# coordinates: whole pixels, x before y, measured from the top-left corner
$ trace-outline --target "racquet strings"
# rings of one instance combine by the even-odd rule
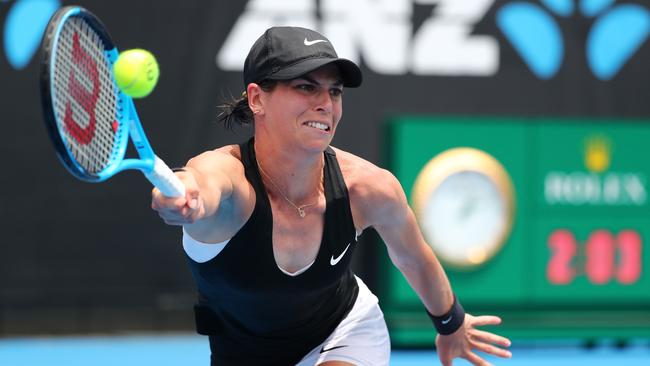
[[[120,137],[116,120],[116,112],[118,95],[112,74],[112,66],[105,52],[105,47],[101,39],[86,21],[78,17],[70,17],[65,22],[51,52],[53,56],[52,65],[52,99],[56,122],[62,138],[72,158],[88,173],[95,174],[102,171],[110,164],[117,149],[116,139]]]

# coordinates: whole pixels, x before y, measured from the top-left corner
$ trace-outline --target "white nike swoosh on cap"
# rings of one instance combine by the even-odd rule
[[[304,43],[306,46],[310,46],[313,45],[317,43],[323,42],[327,42],[327,41],[322,39],[318,39],[310,41],[306,38],[304,39]]]
[[[330,264],[331,266],[335,266],[343,257],[347,251],[350,246],[350,242],[345,249],[338,257],[334,258],[334,256],[332,256],[330,260]]]

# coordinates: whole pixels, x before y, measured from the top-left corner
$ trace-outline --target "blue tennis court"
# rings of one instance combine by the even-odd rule
[[[161,366],[196,365],[207,365],[209,350],[206,338],[195,335],[131,335],[125,336],[37,338],[0,339],[0,366],[116,366],[157,365]],[[618,364],[628,366],[646,366],[650,364],[650,343],[646,341],[636,341],[623,348],[612,345],[602,345],[587,349],[572,343],[545,345],[527,343],[513,344],[513,358],[509,360],[488,359],[496,365],[523,366],[549,365],[601,366]],[[391,366],[427,366],[440,364],[435,353],[431,351],[416,351],[394,350],[391,359]],[[455,366],[470,365],[462,360],[454,362]]]

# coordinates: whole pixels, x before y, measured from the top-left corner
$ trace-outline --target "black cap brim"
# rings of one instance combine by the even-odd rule
[[[334,59],[332,58],[309,58],[311,59],[304,60],[282,69],[270,75],[267,79],[276,80],[288,80],[297,78],[328,64],[333,64],[337,65],[340,71],[343,83],[345,87],[355,88],[360,86],[362,82],[362,74],[360,68],[353,62],[349,60],[341,58]]]

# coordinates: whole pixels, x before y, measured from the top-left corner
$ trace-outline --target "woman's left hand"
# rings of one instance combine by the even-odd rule
[[[504,358],[509,358],[512,356],[511,352],[505,349],[511,345],[511,341],[504,337],[488,332],[476,329],[476,327],[488,325],[497,325],[501,323],[501,318],[494,316],[479,316],[475,317],[466,313],[463,325],[454,333],[447,335],[437,335],[436,340],[437,352],[443,366],[451,366],[453,359],[459,357],[467,360],[474,365],[479,366],[485,366],[492,365],[483,358],[475,353],[474,350]]]

